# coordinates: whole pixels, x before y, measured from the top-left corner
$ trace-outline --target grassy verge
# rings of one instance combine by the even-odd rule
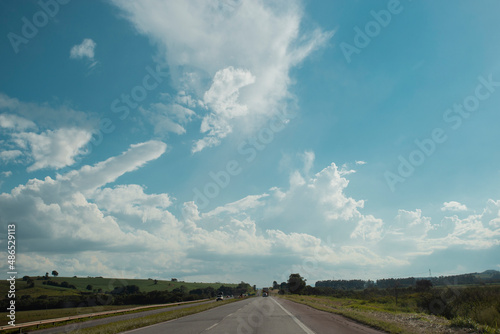
[[[19,311],[16,312],[16,323],[20,324],[27,322],[51,319],[95,313],[131,308],[132,308],[144,305],[108,305],[104,306],[86,307],[53,309],[43,310]],[[5,311],[0,314],[0,326],[8,325],[7,324],[9,320]]]
[[[464,333],[457,329],[450,328],[451,322],[445,318],[419,313],[393,310],[390,306],[390,310],[384,309],[386,306],[368,303],[365,301],[346,298],[337,298],[318,296],[308,296],[287,295],[279,297],[307,305],[320,310],[338,314],[371,327],[385,331],[389,333],[408,334],[433,333]]]
[[[37,328],[33,327],[23,328],[23,332],[61,326],[70,324],[74,324],[74,330],[70,333],[92,333],[108,333],[106,334],[116,333],[137,328],[151,325],[157,323],[175,319],[188,315],[198,313],[216,307],[240,300],[238,298],[221,302],[204,304],[171,311],[167,311],[157,314],[123,321],[119,321],[104,325],[82,329],[78,329],[78,323],[90,320],[87,318],[65,322],[54,325],[45,325]],[[5,331],[6,334],[13,333],[17,333],[20,329],[14,329]],[[114,315],[104,315],[106,316],[93,317],[92,320],[110,317]],[[141,312],[146,310],[139,310],[137,311],[133,311],[121,313],[120,314],[128,314]],[[158,308],[149,308],[148,310],[153,310]],[[162,309],[166,307],[158,307]]]

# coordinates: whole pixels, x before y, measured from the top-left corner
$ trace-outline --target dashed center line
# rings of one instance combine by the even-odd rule
[[[205,331],[209,331],[217,326],[221,322],[225,319],[233,315],[234,313],[235,312],[231,313],[225,316],[221,321],[216,323],[209,327],[204,330]],[[240,309],[242,308],[238,309],[238,312]]]

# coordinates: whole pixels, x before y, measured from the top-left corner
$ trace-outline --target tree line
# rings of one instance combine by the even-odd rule
[[[500,283],[500,273],[495,273],[488,278],[481,278],[473,274],[468,274],[422,278],[416,278],[412,277],[404,278],[396,278],[380,279],[375,281],[367,280],[361,280],[357,279],[353,280],[328,280],[318,281],[315,283],[315,287],[327,287],[335,289],[348,290],[358,290],[375,287],[377,288],[384,289],[398,287],[402,288],[407,287],[416,287],[418,282],[422,280],[430,281],[433,286],[466,285],[477,285],[495,283]]]
[[[112,291],[80,291],[78,295],[51,296],[45,295],[34,296],[28,295],[22,295],[16,301],[16,310],[23,311],[30,310],[81,307],[90,307],[102,305],[141,305],[171,303],[186,301],[192,301],[210,298],[215,298],[218,293],[222,293],[225,295],[238,295],[251,293],[252,289],[249,283],[242,282],[235,287],[226,286],[222,285],[217,289],[210,287],[189,290],[188,288],[183,285],[170,291],[161,291],[141,292],[138,285],[127,285],[114,287]],[[42,277],[42,284],[56,286],[71,289],[76,289],[76,287],[65,282],[58,283],[50,280],[46,277]],[[5,296],[0,302],[0,308],[6,309],[9,305],[10,299]],[[34,286],[34,279],[26,276],[23,278],[28,288]],[[86,290],[92,290],[92,286],[88,285]]]

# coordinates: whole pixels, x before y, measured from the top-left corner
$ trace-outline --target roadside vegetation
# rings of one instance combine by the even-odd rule
[[[396,283],[392,287],[380,288],[373,285],[363,289],[353,289],[349,290],[323,286],[317,287],[306,286],[304,279],[298,274],[292,274],[285,286],[273,284],[283,298],[302,303],[318,309],[342,315],[370,326],[384,330],[390,333],[479,333],[500,334],[500,284],[495,284],[478,286],[456,285],[433,287],[432,282],[424,279],[415,281],[414,286],[399,287]]]

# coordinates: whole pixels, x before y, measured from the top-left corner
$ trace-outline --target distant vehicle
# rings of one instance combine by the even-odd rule
[[[263,288],[262,291],[263,289],[262,295],[263,297],[267,297],[269,294],[269,288]]]
[[[223,301],[224,297],[222,293],[221,293],[217,295],[216,301]]]
[[[264,292],[262,296],[264,297],[268,297],[268,294]]]

